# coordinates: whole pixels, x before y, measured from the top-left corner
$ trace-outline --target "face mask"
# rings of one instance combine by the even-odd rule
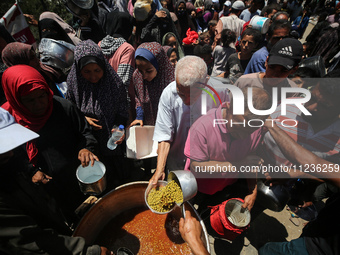
[[[185,15],[185,10],[179,10],[178,13],[179,16],[181,16]]]

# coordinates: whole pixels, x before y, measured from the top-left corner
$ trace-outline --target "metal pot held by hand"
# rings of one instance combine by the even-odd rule
[[[283,210],[285,206],[290,199],[290,195],[287,189],[282,185],[274,185],[270,186],[268,182],[268,184],[263,182],[264,181],[259,180],[257,184],[258,195],[257,196],[257,201],[263,206],[270,210],[278,212]]]
[[[77,168],[76,175],[81,192],[88,195],[95,195],[93,196],[100,195],[106,188],[106,169],[103,163],[98,161],[95,161],[93,166],[91,166],[91,162],[87,167],[82,167],[81,165]]]

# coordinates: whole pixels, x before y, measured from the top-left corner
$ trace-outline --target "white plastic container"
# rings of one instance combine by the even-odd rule
[[[138,159],[142,159],[149,158],[157,156],[158,142],[154,141],[153,140],[154,126],[143,125],[143,127],[137,126],[132,127],[126,131],[126,153],[128,158]]]
[[[263,17],[256,15],[251,19],[250,24],[251,25],[253,29],[259,30],[261,33],[262,34],[266,34],[269,28],[270,24],[270,19],[265,17]]]

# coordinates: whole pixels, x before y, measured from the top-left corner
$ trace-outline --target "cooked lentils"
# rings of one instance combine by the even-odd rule
[[[183,202],[183,194],[181,189],[177,182],[173,180],[166,185],[167,186],[153,188],[150,192],[148,196],[147,201],[150,207],[154,210],[158,212],[166,212],[171,210],[175,205],[177,203],[179,204]]]

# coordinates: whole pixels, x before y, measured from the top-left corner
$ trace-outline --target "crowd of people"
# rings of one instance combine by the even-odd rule
[[[75,172],[79,164],[83,166],[93,165],[95,161],[103,162],[107,171],[107,192],[131,180],[137,168],[144,168],[145,176],[140,178],[154,184],[166,177],[169,171],[180,169],[190,171],[197,177],[198,193],[191,202],[197,205],[199,213],[233,196],[243,199],[243,208],[250,210],[255,207],[266,209],[258,201],[257,176],[254,172],[244,176],[238,171],[214,173],[213,178],[205,173],[197,173],[197,169],[259,167],[263,165],[284,166],[293,169],[285,173],[285,183],[271,174],[262,177],[287,186],[303,178],[305,186],[290,203],[302,209],[310,207],[326,198],[326,204],[306,226],[300,238],[287,242],[268,242],[259,249],[259,254],[338,254],[340,249],[339,220],[336,214],[340,208],[339,182],[340,144],[340,85],[336,78],[340,77],[340,2],[329,0],[238,0],[234,1],[212,0],[175,0],[83,1],[69,0],[64,5],[74,18],[68,23],[57,14],[47,11],[41,14],[38,21],[30,20],[39,29],[38,47],[15,41],[4,26],[0,25],[0,106],[0,252],[7,254],[114,254],[109,249],[95,245],[88,246],[82,237],[72,237],[72,232],[80,218],[74,211],[87,197],[80,192]],[[158,142],[157,159],[134,160],[126,157],[125,135],[116,142],[118,148],[111,150],[106,145],[115,125],[126,127],[149,125],[154,126],[153,140]],[[179,221],[179,232],[195,254],[209,254],[201,239],[202,230],[199,221],[187,211],[186,218]],[[266,29],[251,22],[256,17],[265,17]],[[287,104],[288,97],[298,98],[303,104]],[[323,171],[307,171],[311,165],[324,167]],[[201,95],[209,88],[216,94],[208,98]],[[312,19],[317,22],[308,35],[306,29]],[[255,120],[264,125],[244,125]]]

